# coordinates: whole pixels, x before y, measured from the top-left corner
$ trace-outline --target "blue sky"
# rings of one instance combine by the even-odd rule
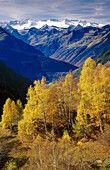
[[[14,20],[18,19],[19,20],[27,18],[30,18],[40,20],[57,18],[64,19],[77,19],[84,20],[101,23],[107,24],[109,23],[110,25],[110,0],[0,0],[0,21]]]

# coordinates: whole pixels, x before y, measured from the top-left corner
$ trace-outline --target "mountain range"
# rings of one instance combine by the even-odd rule
[[[100,24],[93,22],[84,21],[80,20],[73,20],[63,19],[65,20],[57,19],[41,20],[37,20],[39,21],[31,19],[26,19],[24,20],[19,20],[21,21],[17,20],[8,22],[0,22],[1,27],[2,26],[5,25],[9,25],[15,29],[20,30],[27,29],[27,30],[33,27],[37,28],[38,29],[44,26],[44,25],[48,25],[48,28],[49,30],[55,28],[59,29],[60,28],[69,28],[67,27],[71,26],[75,28],[78,26],[85,27],[89,26],[96,27],[100,27],[104,26],[104,24]]]
[[[48,81],[52,81],[56,76],[59,76],[56,74],[63,74],[64,72],[68,72],[69,70],[73,70],[77,68],[77,67],[65,62],[54,60],[55,59],[46,58],[44,54],[38,50],[22,41],[16,38],[8,33],[2,28],[0,28],[0,60],[6,64],[6,65],[12,69],[17,73],[21,75],[30,79],[30,80],[34,80],[41,79],[43,75],[44,76],[46,77]]]
[[[25,103],[25,99],[28,87],[31,85],[34,80],[36,80],[41,79],[43,75],[44,76],[45,76],[48,82],[58,79],[59,76],[64,75],[70,70],[72,71],[77,68],[77,67],[65,62],[55,60],[50,58],[46,58],[44,54],[40,51],[19,39],[11,35],[2,28],[0,26],[0,97],[1,95],[0,102],[0,115],[2,114],[2,110],[3,104],[4,104],[6,99],[9,97],[13,100],[21,99],[22,102]]]
[[[26,43],[32,46],[36,49],[40,51],[47,57],[67,62],[80,68],[88,57],[94,58],[98,55],[104,50],[106,49],[110,49],[110,25],[106,25],[104,26],[100,24],[93,23],[89,23],[85,21],[65,20],[62,21],[56,20],[40,21],[33,23],[31,20],[27,20],[23,21],[19,21],[8,22],[10,23],[4,25],[3,28],[10,34],[14,36],[19,39],[23,40]],[[34,25],[39,23],[43,23],[40,25],[44,25],[38,29],[36,25]],[[22,30],[20,27],[18,26],[22,26]],[[48,23],[45,25],[42,24]],[[56,22],[57,28],[55,25]],[[28,22],[27,27],[26,25]],[[31,23],[31,25],[28,24]],[[26,27],[24,27],[25,24]],[[48,24],[51,23],[50,25]]]
[[[74,75],[75,77],[79,75],[83,64],[85,60],[89,57],[93,57],[98,64],[100,62],[110,68],[110,25],[104,25],[93,23],[89,23],[85,21],[65,20],[57,20],[39,21],[35,21],[27,19],[22,21],[11,21],[7,23],[0,23],[1,27],[0,28],[0,86],[0,93],[1,97],[0,104],[1,102],[0,109],[2,113],[2,107],[6,99],[9,97],[14,100],[20,98],[25,104],[25,100],[24,100],[27,89],[32,82],[32,81],[43,78],[41,76],[45,76],[48,82],[58,79],[59,76],[64,75],[70,70],[72,71],[75,70]]]

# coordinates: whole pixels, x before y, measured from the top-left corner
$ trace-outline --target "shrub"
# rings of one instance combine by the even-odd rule
[[[5,166],[6,166],[7,170],[18,170],[16,163],[16,161],[12,159],[8,161]]]

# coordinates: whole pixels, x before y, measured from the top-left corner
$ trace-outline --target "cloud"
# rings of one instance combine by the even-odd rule
[[[109,0],[65,0],[0,0],[0,17],[2,21],[4,18],[11,19],[24,19],[28,17],[36,19],[41,19],[58,18],[65,19],[63,18],[72,19],[80,19],[84,20],[84,19],[88,20],[92,18],[92,20],[96,21],[101,22],[101,15],[102,17],[102,21],[108,23],[110,22],[110,4]]]

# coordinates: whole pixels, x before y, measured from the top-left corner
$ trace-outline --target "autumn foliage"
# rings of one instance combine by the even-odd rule
[[[110,119],[110,77],[110,69],[105,67],[100,64],[99,64],[96,66],[95,60],[94,62],[91,58],[88,58],[85,63],[82,70],[78,86],[79,86],[80,96],[81,94],[81,99],[78,107],[77,114],[77,118],[76,118],[80,125],[85,125],[90,129],[93,127],[100,127],[100,130],[103,134],[103,128],[104,122],[108,122]]]
[[[81,72],[80,78],[78,83],[76,83],[76,79],[73,79],[72,73],[68,73],[65,78],[61,78],[57,81],[55,83],[51,83],[47,84],[44,76],[41,81],[39,80],[34,82],[34,85],[29,87],[27,95],[27,103],[24,109],[20,100],[18,100],[16,104],[11,99],[7,99],[6,103],[5,103],[3,108],[2,123],[2,128],[10,128],[14,122],[18,122],[18,132],[20,137],[26,139],[33,141],[39,134],[45,138],[49,137],[49,135],[53,129],[57,137],[61,137],[64,130],[68,130],[71,135],[76,133],[81,135],[81,133],[85,134],[89,136],[94,129],[100,129],[101,133],[104,133],[103,128],[104,130],[104,123],[108,123],[110,120],[110,69],[105,67],[100,64],[96,65],[95,61],[90,58],[88,58],[85,63]]]
[[[64,169],[77,168],[81,169],[90,168],[90,166],[87,160],[89,159],[89,153],[85,151],[88,147],[90,150],[90,146],[83,146],[83,141],[87,141],[91,139],[96,139],[96,136],[99,136],[100,141],[104,143],[105,147],[110,147],[110,128],[109,130],[110,124],[110,69],[100,64],[96,65],[95,61],[88,57],[83,67],[78,82],[78,78],[73,79],[73,73],[68,73],[65,78],[61,77],[59,80],[54,83],[47,83],[45,78],[43,77],[41,81],[39,80],[35,81],[33,85],[29,87],[27,94],[27,103],[23,109],[22,102],[18,99],[16,103],[9,98],[6,101],[3,107],[2,124],[2,129],[12,129],[13,125],[16,124],[18,125],[18,135],[20,140],[24,142],[25,141],[31,144],[31,148],[33,153],[29,160],[29,165],[34,169],[45,169],[52,168],[56,170],[57,168]],[[44,152],[47,157],[44,157]],[[91,144],[95,147],[93,143]],[[72,154],[75,153],[75,156]]]
[[[11,129],[13,124],[17,124],[18,122],[21,118],[23,111],[22,113],[23,108],[22,104],[20,100],[17,100],[17,104],[9,98],[6,100],[6,102],[3,107],[2,123],[2,127],[3,129],[7,129],[7,128]]]

